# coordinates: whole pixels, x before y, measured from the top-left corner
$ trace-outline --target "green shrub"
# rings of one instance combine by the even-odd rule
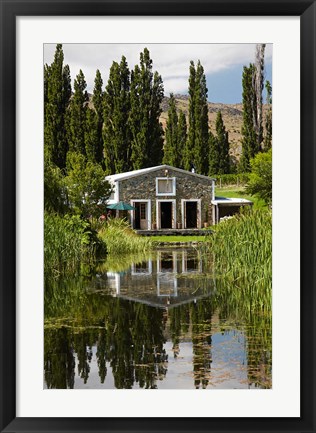
[[[239,306],[248,309],[249,313],[258,310],[271,311],[272,293],[272,216],[270,211],[254,210],[247,210],[240,214],[219,224],[214,233],[209,239],[208,250],[213,253],[214,263],[214,269],[219,280],[218,286],[220,295],[230,297],[230,304],[232,297]]]
[[[44,218],[44,266],[45,276],[53,274],[57,275],[61,273],[79,271],[82,262],[89,262],[94,259],[97,253],[102,246],[100,241],[92,230],[89,222],[80,218],[79,216],[71,216],[69,215],[61,216],[54,214],[45,213]]]
[[[249,173],[240,173],[236,174],[227,174],[213,175],[212,177],[216,179],[216,185],[219,187],[233,185],[237,185],[241,186],[242,185],[246,185],[249,179]]]
[[[135,230],[132,230],[130,226],[126,220],[117,218],[113,218],[104,222],[101,228],[98,233],[99,237],[106,246],[106,249],[109,254],[133,253],[145,251],[151,249],[151,241],[146,237],[142,237],[136,234]]]

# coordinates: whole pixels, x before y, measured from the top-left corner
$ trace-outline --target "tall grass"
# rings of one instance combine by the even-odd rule
[[[45,213],[44,218],[44,265],[45,277],[56,276],[68,272],[75,272],[79,270],[81,263],[86,263],[92,261],[95,257],[97,249],[100,245],[100,241],[98,241],[91,229],[89,222],[82,219],[78,216],[68,216],[70,215],[61,216],[53,214]]]
[[[126,220],[122,219],[113,218],[103,223],[102,227],[98,230],[98,236],[105,245],[107,250],[108,254],[120,254],[137,253],[150,250],[152,245],[151,241],[146,237],[142,237],[136,234],[135,230],[132,230],[130,226]]]
[[[218,287],[220,296],[226,298],[230,306],[245,308],[250,313],[256,311],[271,312],[272,294],[272,216],[270,211],[256,210],[250,210],[219,224],[209,241],[208,248],[213,254],[215,269],[219,282]]]

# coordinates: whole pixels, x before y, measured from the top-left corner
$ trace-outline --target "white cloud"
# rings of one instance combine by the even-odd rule
[[[166,94],[171,92],[178,93],[185,92],[188,85],[189,67],[190,59],[196,63],[199,59],[204,67],[205,74],[208,75],[242,64],[246,65],[254,61],[255,44],[64,44],[63,48],[65,59],[65,64],[69,64],[72,78],[73,80],[81,68],[84,73],[88,86],[88,90],[92,92],[96,70],[100,69],[105,85],[108,78],[108,72],[114,60],[119,62],[124,53],[130,69],[133,69],[134,65],[139,62],[139,54],[145,46],[149,49],[153,63],[153,68],[161,74],[164,84]],[[55,49],[55,44],[46,44],[44,50],[44,62],[50,64],[53,60]],[[268,44],[266,50],[266,63],[272,63],[272,44]]]

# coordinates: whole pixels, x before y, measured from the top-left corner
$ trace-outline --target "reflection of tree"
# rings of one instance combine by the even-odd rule
[[[192,328],[193,359],[194,382],[195,388],[206,388],[209,382],[211,367],[211,324],[212,308],[210,299],[190,304],[190,308]]]
[[[175,358],[180,354],[181,341],[191,338],[193,346],[193,365],[194,383],[196,388],[204,388],[208,386],[210,378],[212,357],[211,348],[211,323],[212,313],[216,310],[220,320],[230,321],[245,333],[249,385],[262,388],[271,388],[272,343],[271,316],[267,310],[258,311],[253,308],[253,300],[245,297],[238,286],[230,282],[217,281],[217,291],[212,298],[198,300],[190,304],[183,304],[165,311],[139,303],[83,290],[87,283],[82,279],[49,282],[45,288],[45,315],[47,328],[45,332],[45,380],[48,388],[74,388],[75,360],[79,375],[86,384],[89,379],[92,347],[96,345],[96,357],[100,382],[105,383],[110,365],[113,374],[115,386],[119,388],[131,388],[137,384],[142,388],[157,388],[157,381],[166,377],[168,357],[164,348],[166,325],[170,334]],[[194,284],[194,277],[190,278],[190,284]]]
[[[214,297],[213,301],[221,319],[228,320],[232,320],[236,323],[240,322],[242,330],[245,334],[247,347],[246,347],[248,375],[248,385],[263,388],[271,388],[272,374],[272,321],[270,309],[265,307],[265,303],[262,303],[262,308],[258,309],[253,307],[254,300],[242,294],[238,287],[231,282],[221,281],[217,283],[218,294]],[[245,284],[249,284],[246,279]],[[238,284],[242,286],[242,282]]]
[[[97,350],[96,354],[99,372],[99,375],[101,383],[103,384],[105,380],[107,374],[106,359],[106,350],[107,352],[106,345],[106,333],[105,329],[101,329],[98,336],[97,343]]]
[[[82,332],[74,334],[74,349],[77,355],[78,361],[78,373],[80,377],[84,380],[84,383],[87,383],[90,371],[90,364],[92,357],[92,350],[90,345],[95,339],[94,333],[89,333],[86,331],[82,331]]]
[[[170,324],[170,331],[173,344],[174,355],[176,358],[179,353],[179,348],[180,336],[188,332],[191,324],[191,334],[193,349],[193,363],[194,383],[196,388],[206,388],[209,382],[211,367],[211,328],[212,306],[210,299],[203,299],[193,303],[184,305],[174,308],[169,312]]]
[[[75,361],[71,342],[67,328],[62,328],[57,331],[55,330],[45,330],[44,351],[44,362],[45,380],[48,388],[57,388],[61,389],[72,388],[74,387],[74,377]]]
[[[88,381],[92,356],[92,346],[97,345],[96,355],[101,383],[104,383],[107,372],[107,362],[110,362],[116,388],[131,388],[137,382],[141,388],[156,388],[156,382],[165,376],[167,369],[166,365],[167,355],[163,346],[165,342],[163,334],[165,323],[162,310],[148,307],[144,305],[115,298],[104,296],[100,303],[100,296],[96,294],[91,294],[87,296],[84,310],[79,307],[72,328],[45,329],[45,379],[49,388],[70,388],[74,387],[75,364],[74,351],[77,355],[78,363],[78,373],[85,383]]]
[[[251,315],[247,331],[247,353],[248,377],[249,385],[253,385],[260,388],[271,388],[272,370],[272,333],[271,318],[266,316],[260,317],[257,315]]]

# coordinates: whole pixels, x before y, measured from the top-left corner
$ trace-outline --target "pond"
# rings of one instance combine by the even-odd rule
[[[91,268],[86,276],[45,282],[44,388],[51,388],[158,389],[199,389],[272,388],[272,343],[271,317],[250,313],[236,307],[233,298],[221,296],[221,284],[213,269],[211,255],[206,255],[201,248],[161,248],[145,256],[113,258],[98,264],[91,275]]]

